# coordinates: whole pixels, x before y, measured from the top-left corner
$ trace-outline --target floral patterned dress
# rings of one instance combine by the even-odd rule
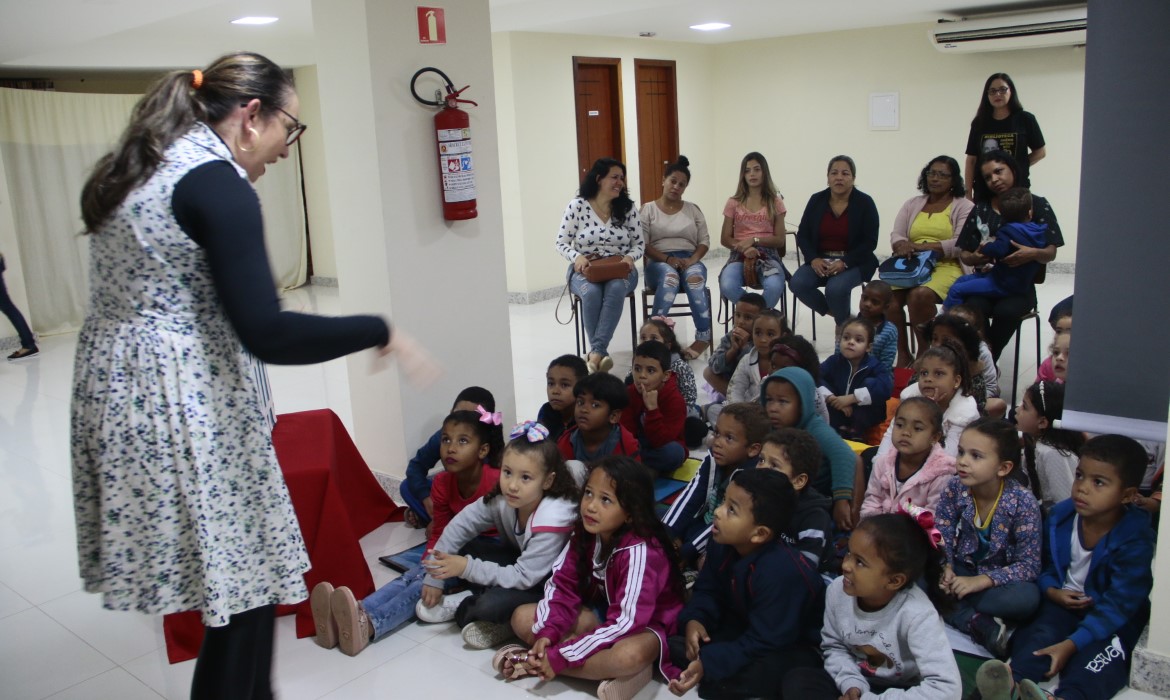
[[[208,126],[199,123],[166,151],[163,163],[148,182],[130,194],[102,230],[90,238],[90,305],[77,347],[72,404],[72,460],[79,561],[86,591],[102,593],[104,607],[153,614],[199,609],[207,626],[225,626],[231,615],[264,605],[296,603],[308,595],[302,575],[310,568],[299,526],[276,458],[252,359],[247,355],[222,308],[204,251],[181,230],[170,208],[175,184],[193,168],[214,160],[228,161],[245,177],[228,148]]]

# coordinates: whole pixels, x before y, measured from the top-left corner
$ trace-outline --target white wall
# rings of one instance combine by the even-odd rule
[[[337,267],[333,241],[332,220],[328,195],[328,186],[324,164],[326,155],[323,131],[317,66],[309,66],[295,69],[294,76],[300,101],[300,120],[310,126],[298,142],[304,164],[304,181],[307,206],[307,219],[314,276],[337,278]]]
[[[694,181],[686,196],[702,207],[714,232],[719,230],[722,202],[734,192],[740,158],[754,149],[768,157],[776,184],[785,195],[795,224],[809,195],[825,186],[824,172],[829,156],[846,152],[858,161],[858,187],[875,197],[883,221],[878,253],[889,252],[887,234],[900,205],[915,192],[918,173],[931,157],[950,154],[962,163],[967,134],[986,75],[1001,71],[1011,73],[1025,107],[1037,115],[1048,144],[1049,157],[1033,168],[1033,190],[1051,199],[1067,242],[1056,261],[1073,262],[1076,242],[1084,70],[1084,52],[1074,47],[967,55],[942,55],[929,46],[925,25],[907,25],[708,46],[553,34],[499,33],[492,35],[499,114],[508,288],[514,292],[532,292],[563,284],[564,264],[551,245],[565,204],[576,190],[576,135],[573,109],[572,56],[621,57],[628,181],[638,183],[633,58],[677,60],[680,148],[693,162]],[[900,91],[901,129],[890,133],[868,130],[869,93]]]

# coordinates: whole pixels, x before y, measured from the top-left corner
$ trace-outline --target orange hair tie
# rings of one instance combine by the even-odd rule
[[[196,69],[192,71],[193,75],[192,82],[192,89],[198,90],[202,86],[203,82],[203,75],[202,70]]]

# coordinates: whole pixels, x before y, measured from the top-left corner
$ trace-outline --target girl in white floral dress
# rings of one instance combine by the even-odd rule
[[[281,311],[265,252],[260,204],[250,184],[284,156],[306,128],[296,118],[300,106],[288,74],[263,56],[241,53],[222,57],[205,70],[173,72],[156,83],[138,105],[117,147],[97,164],[82,193],[83,217],[91,237],[90,303],[77,348],[72,407],[72,457],[80,568],[86,590],[102,594],[104,607],[156,615],[198,608],[207,629],[192,683],[192,698],[269,698],[274,606],[302,601],[307,595],[302,575],[310,567],[299,528],[271,442],[271,430],[245,348],[263,362],[294,364],[321,362],[372,346],[387,350],[390,338],[388,323],[376,315],[327,318]]]

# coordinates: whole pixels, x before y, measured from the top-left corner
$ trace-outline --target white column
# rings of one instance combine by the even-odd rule
[[[409,453],[440,425],[460,388],[475,384],[491,389],[508,421],[516,415],[508,318],[488,0],[445,0],[446,45],[420,45],[414,4],[372,0],[312,0],[330,208],[341,300],[347,311],[381,311],[428,347],[445,367],[445,376],[432,388],[420,392],[396,371],[370,376],[366,356],[351,357],[348,366],[355,435],[359,450],[375,470],[401,475]],[[424,108],[411,97],[409,80],[423,66],[439,67],[460,87],[472,85],[464,97],[480,103],[470,111],[479,217],[465,222],[443,220],[432,108]]]

